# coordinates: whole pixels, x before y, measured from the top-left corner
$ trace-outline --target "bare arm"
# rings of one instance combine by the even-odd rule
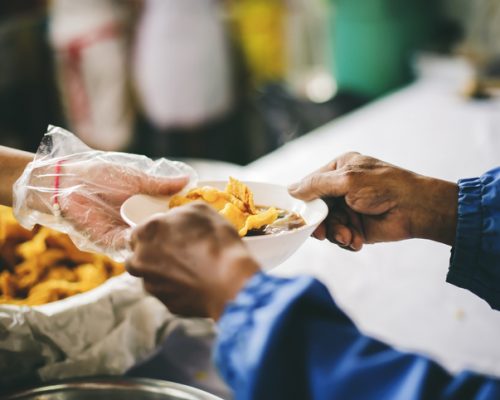
[[[0,146],[0,205],[12,206],[12,188],[14,183],[20,176],[28,163],[32,161],[34,157],[34,154],[27,152],[10,148],[4,146]]]

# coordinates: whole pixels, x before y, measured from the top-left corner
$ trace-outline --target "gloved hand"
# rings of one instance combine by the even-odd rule
[[[164,159],[154,161],[144,156],[122,153],[97,151],[90,148],[69,132],[57,127],[50,127],[49,132],[45,135],[33,161],[29,164],[14,186],[13,205],[15,216],[22,225],[30,230],[36,223],[67,233],[80,249],[106,254],[118,261],[124,260],[129,253],[127,241],[129,228],[120,217],[120,208],[124,201],[134,194],[167,195],[177,192],[189,183],[194,184],[196,177],[195,171],[185,164]]]

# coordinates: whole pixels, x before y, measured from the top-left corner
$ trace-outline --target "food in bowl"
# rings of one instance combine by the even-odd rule
[[[255,236],[280,233],[304,226],[306,222],[298,213],[269,206],[255,205],[253,193],[247,185],[234,178],[230,177],[224,191],[211,186],[206,186],[194,188],[184,195],[177,195],[171,198],[169,202],[169,208],[177,207],[198,200],[204,201],[213,207],[235,227],[241,237],[248,236]]]
[[[298,249],[325,218],[328,212],[328,208],[322,199],[305,202],[290,196],[286,187],[278,184],[259,182],[245,181],[244,184],[252,191],[256,204],[273,205],[276,210],[287,210],[300,216],[306,224],[297,228],[290,220],[290,226],[286,226],[286,230],[278,234],[267,234],[251,236],[247,233],[242,239],[252,255],[264,269],[271,269],[282,263]],[[171,197],[138,194],[132,196],[123,203],[120,212],[124,221],[133,227],[145,222],[155,215],[168,213],[170,209],[169,205]],[[199,182],[200,187],[212,187],[222,192],[226,192],[227,181],[212,180]],[[274,226],[281,220],[277,216],[276,221],[269,226]],[[181,203],[195,200],[189,199]]]
[[[10,208],[0,206],[0,304],[26,305],[32,306],[45,304],[93,289],[103,283],[109,278],[124,273],[124,266],[104,256],[80,251],[76,247],[67,235],[47,228],[37,226],[31,231],[22,228],[15,219]]]

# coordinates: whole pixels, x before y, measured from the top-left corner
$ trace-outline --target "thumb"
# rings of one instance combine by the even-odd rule
[[[168,195],[176,193],[180,191],[189,181],[189,177],[187,176],[166,177],[150,176],[148,174],[142,182],[141,188],[142,193],[152,195]]]
[[[288,188],[289,193],[293,196],[304,201],[309,201],[317,198],[326,197],[341,197],[346,195],[349,189],[345,175],[340,174],[336,171],[331,171],[327,172],[316,172],[304,178],[298,183],[290,185]]]

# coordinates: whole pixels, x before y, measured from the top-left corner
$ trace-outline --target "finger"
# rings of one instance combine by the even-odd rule
[[[142,278],[146,281],[154,282],[158,282],[165,279],[164,275],[159,271],[154,270],[149,263],[148,260],[144,260],[140,255],[135,254],[131,257],[125,261],[125,268],[130,275]]]
[[[332,171],[337,169],[338,165],[338,158],[334,158],[336,159],[332,160],[326,164],[314,171],[308,174],[306,177],[309,176],[319,173],[324,173]]]
[[[364,239],[363,236],[356,230],[354,229],[350,232],[352,232],[352,240],[350,245],[349,246],[350,249],[354,251],[358,251],[362,249],[364,243]]]
[[[155,195],[168,195],[176,193],[180,191],[187,184],[189,180],[189,176],[169,177],[162,177],[150,176],[148,175],[142,182],[141,186],[141,190],[144,194]]]
[[[313,233],[312,236],[319,240],[324,240],[326,237],[326,228],[324,223],[321,223],[316,229]]]
[[[133,276],[140,277],[142,276],[141,271],[141,270],[134,262],[132,258],[130,258],[125,261],[125,268],[128,273]]]
[[[327,238],[329,241],[342,247],[350,246],[352,241],[353,235],[351,230],[348,226],[341,224],[337,223],[333,223],[328,226]]]
[[[123,250],[129,248],[129,227],[125,225],[121,225],[116,221],[111,221],[108,225],[108,229],[103,229],[100,233],[96,231],[92,232],[95,238],[95,243],[100,247],[102,252],[109,255],[114,252]]]
[[[349,218],[345,209],[345,204],[342,199],[325,198],[325,202],[327,203],[329,211],[328,215],[323,223],[325,230],[324,234],[326,239],[329,237],[337,225],[342,226],[347,226],[349,223]],[[333,237],[332,240],[336,240]]]
[[[356,231],[362,237],[364,242],[365,234],[364,227],[362,218],[361,218],[360,214],[359,214],[348,207],[345,207],[344,210],[346,214],[348,222],[348,224],[347,224],[351,229]]]
[[[328,203],[329,213],[327,217],[327,221],[333,222],[335,223],[339,223],[343,225],[349,225],[350,220],[345,203],[342,198],[339,199],[327,198],[324,200]]]
[[[165,221],[167,216],[168,215],[154,215],[147,220],[138,225],[132,232],[132,241],[137,242],[145,243],[149,243],[153,241],[161,233],[159,232],[167,231],[169,227],[168,223]]]
[[[311,177],[312,176],[328,172],[332,170],[336,169],[336,160],[333,160],[333,161],[314,171],[310,173],[305,176],[299,181],[288,185],[288,189],[289,193],[290,193],[297,190],[300,186],[302,181]],[[333,168],[329,167],[332,166]]]
[[[339,169],[352,162],[353,158],[360,156],[359,152],[352,151],[348,152],[342,154],[318,169],[314,172],[328,172],[333,171]]]
[[[365,238],[364,233],[358,226],[362,227],[361,220],[357,214],[347,209],[346,219],[342,218],[341,222],[335,222],[333,219],[328,230],[328,236],[329,240],[343,248],[348,250],[359,251],[365,242]]]
[[[303,179],[316,174],[325,173],[329,172],[334,171],[340,168],[350,161],[353,157],[357,157],[361,154],[357,152],[347,152],[338,157],[319,168],[305,177]],[[299,186],[300,182],[290,184],[288,189],[293,190]]]
[[[64,216],[72,225],[75,231],[87,237],[89,241],[99,246],[106,248],[106,247],[116,249],[126,246],[126,237],[128,233],[128,226],[109,207],[95,202],[82,195],[73,194],[62,200],[61,204],[64,211]]]
[[[316,173],[306,177],[300,182],[298,186],[289,186],[288,190],[291,195],[301,200],[308,201],[318,198],[325,197],[341,197],[346,195],[349,189],[345,175],[341,174],[336,171],[332,171],[330,172],[324,172]]]

